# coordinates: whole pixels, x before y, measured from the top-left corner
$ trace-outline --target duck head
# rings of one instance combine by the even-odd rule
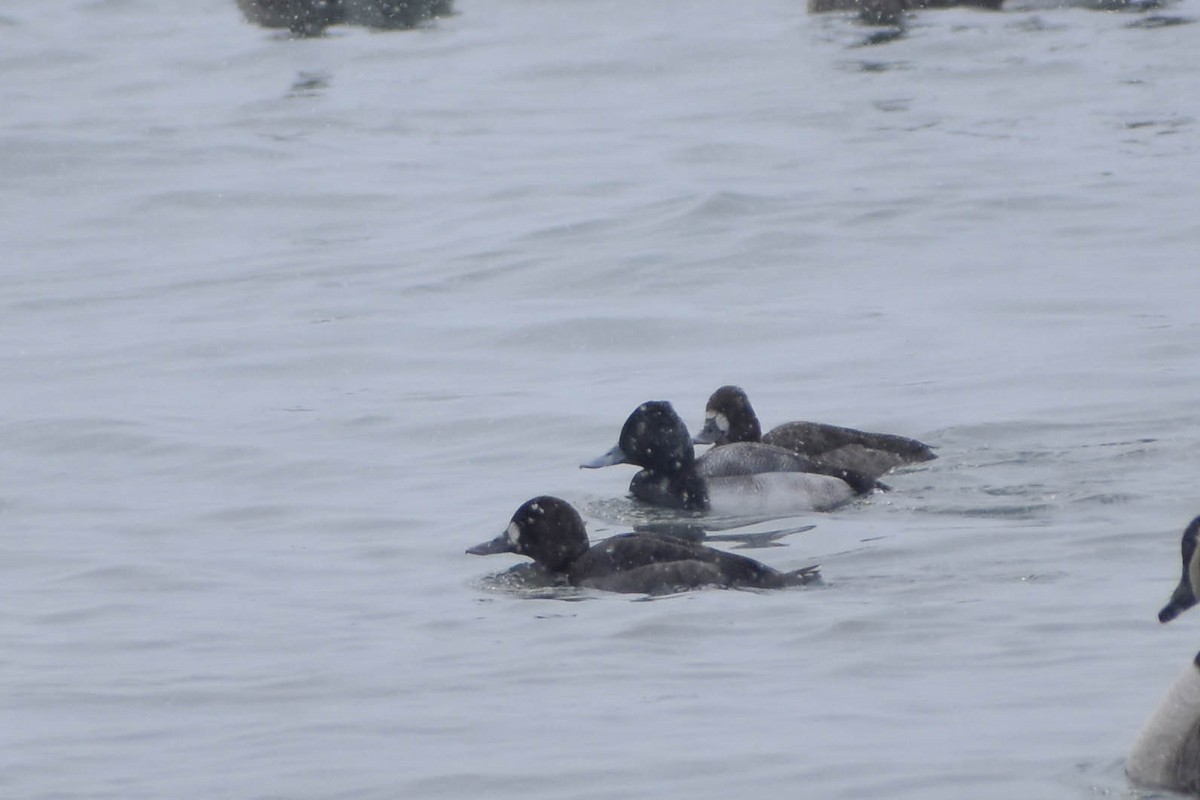
[[[1196,590],[1200,585],[1200,556],[1197,552],[1197,540],[1200,535],[1200,517],[1196,517],[1188,526],[1183,533],[1181,544],[1182,566],[1182,576],[1179,584],[1173,593],[1167,605],[1159,612],[1158,618],[1161,623],[1169,622],[1183,612],[1197,604]]]
[[[759,442],[762,436],[760,423],[745,391],[736,386],[728,385],[721,387],[712,394],[707,402],[705,412],[705,424],[701,430],[693,439],[693,443],[721,445],[736,442]]]
[[[589,542],[583,520],[575,509],[566,501],[553,496],[539,496],[525,502],[514,513],[505,531],[493,539],[470,548],[465,552],[476,555],[485,555],[501,553],[512,553],[529,557],[548,571],[561,572],[589,549]]]
[[[633,464],[663,475],[679,474],[689,469],[695,462],[694,448],[685,424],[668,401],[648,401],[638,406],[625,421],[616,446],[600,457],[581,464],[582,468],[598,468],[622,463]]]

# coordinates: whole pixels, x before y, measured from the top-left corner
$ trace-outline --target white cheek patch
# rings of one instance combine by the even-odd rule
[[[520,536],[520,529],[515,521],[509,523],[506,531],[508,540],[513,547],[519,546]]]
[[[728,419],[725,414],[717,413],[714,416],[715,422],[719,430],[723,433],[728,433],[730,427]]]

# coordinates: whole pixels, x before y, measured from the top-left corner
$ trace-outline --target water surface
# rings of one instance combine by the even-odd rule
[[[808,17],[801,3],[470,1],[426,30],[381,34],[351,28],[299,42],[244,24],[231,1],[0,2],[0,137],[0,445],[0,570],[8,593],[0,619],[7,710],[1,790],[10,798],[606,798],[801,794],[833,798],[1127,797],[1120,763],[1139,726],[1198,647],[1190,618],[1161,629],[1153,617],[1176,579],[1178,534],[1197,508],[1199,297],[1196,46],[1190,2],[1142,14],[1047,8],[922,13],[899,41],[861,48],[868,31],[841,17]],[[645,519],[623,498],[630,471],[579,472],[575,465],[611,446],[627,413],[643,399],[670,399],[693,427],[712,388],[744,385],[767,426],[800,417],[910,435],[939,446],[940,459],[889,477],[893,489],[837,512],[769,523],[818,526],[753,554],[783,570],[821,562],[823,586],[770,593],[708,591],[644,602],[621,596],[534,600],[489,581],[516,559],[465,557],[531,495],[556,492],[585,509],[595,538]]]

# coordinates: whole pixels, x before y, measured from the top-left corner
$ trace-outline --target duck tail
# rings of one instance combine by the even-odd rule
[[[856,495],[866,495],[875,490],[890,491],[891,487],[871,475],[855,470],[827,465],[818,465],[814,472],[838,478],[847,483]]]
[[[802,586],[821,582],[820,565],[815,564],[792,571],[783,574],[785,585],[792,586]]]

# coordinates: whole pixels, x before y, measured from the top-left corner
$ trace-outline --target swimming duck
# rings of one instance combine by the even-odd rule
[[[721,448],[713,448],[696,458],[696,469],[702,477],[711,478],[772,472],[813,472],[814,462],[809,458],[775,446],[752,442],[737,442]]]
[[[790,513],[809,510],[824,511],[844,504],[859,491],[843,478],[805,472],[770,472],[706,478],[697,467],[692,440],[683,421],[668,401],[649,401],[638,406],[625,422],[617,445],[603,455],[580,466],[594,468],[626,463],[643,467],[631,480],[630,491],[635,498],[654,505],[684,510],[737,514]],[[869,485],[860,490],[869,491]]]
[[[679,539],[654,534],[626,533],[590,545],[583,520],[573,506],[558,497],[540,496],[524,502],[513,515],[505,531],[495,538],[468,549],[467,554],[481,555],[512,553],[529,557],[543,569],[577,587],[628,593],[664,594],[710,586],[730,588],[780,588],[802,585],[818,578],[818,568],[810,567],[791,572],[782,572],[750,558]]]
[[[812,14],[836,11],[857,11],[860,22],[867,25],[887,25],[905,27],[907,13],[919,10],[958,7],[973,7],[991,10],[999,10],[1003,0],[808,0],[808,12]]]
[[[705,424],[693,441],[698,444],[711,444],[722,446],[738,442],[763,442],[806,456],[823,466],[847,469],[874,478],[902,465],[930,460],[936,457],[931,448],[920,441],[897,435],[868,432],[829,424],[799,421],[784,423],[764,435],[757,417],[745,391],[735,385],[721,386],[711,395],[706,405]]]
[[[1200,653],[1177,679],[1139,735],[1126,762],[1126,772],[1132,782],[1144,788],[1200,795]],[[1197,552],[1197,539],[1200,534],[1200,517],[1196,517],[1185,530],[1181,541],[1182,577],[1166,606],[1158,614],[1160,622],[1168,622],[1197,603],[1196,589],[1200,584],[1200,556]]]
[[[296,36],[312,37],[321,35],[327,27],[339,24],[359,25],[381,29],[401,29],[412,28],[439,16],[450,16],[453,12],[453,0],[237,0],[237,4],[248,21],[269,28],[287,28]]]
[[[707,479],[777,472],[801,472],[828,475],[845,481],[857,494],[866,494],[873,489],[888,490],[888,486],[872,476],[860,473],[855,470],[825,463],[779,447],[758,442],[735,442],[718,447],[714,447],[696,458],[696,470],[700,476]]]

